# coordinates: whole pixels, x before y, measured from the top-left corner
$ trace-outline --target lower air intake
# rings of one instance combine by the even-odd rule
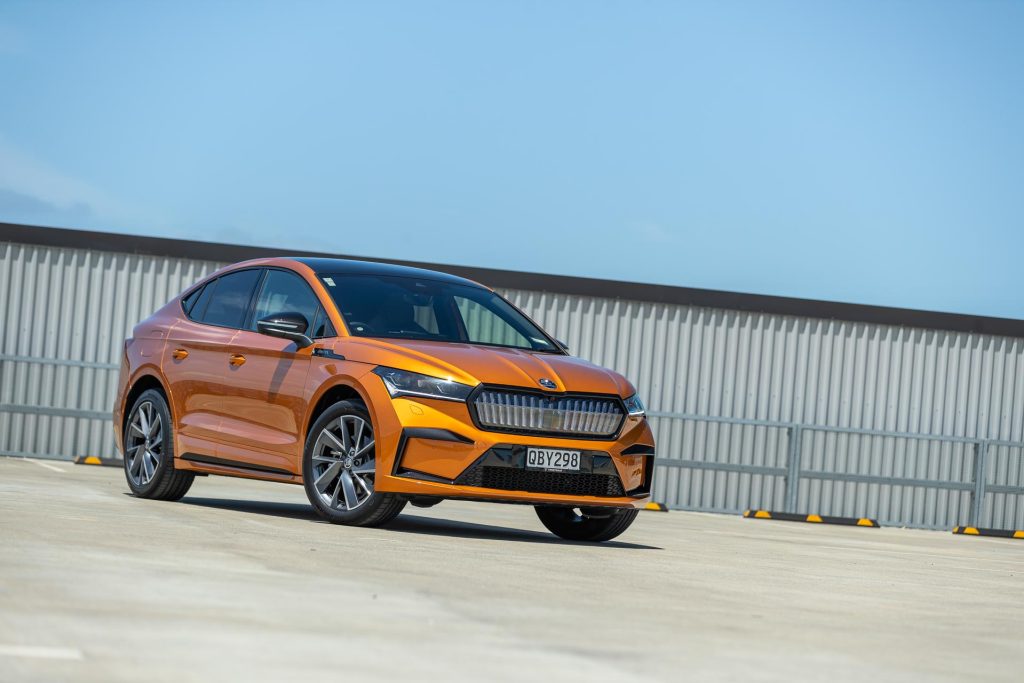
[[[600,474],[550,472],[481,465],[476,465],[460,476],[456,484],[503,490],[576,496],[617,497],[625,495],[620,479],[616,476]]]

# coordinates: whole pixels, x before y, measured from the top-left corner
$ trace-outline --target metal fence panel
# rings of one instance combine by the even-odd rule
[[[1015,493],[1010,489],[1024,490],[1024,446],[1012,446],[990,445],[987,450],[986,484],[988,489],[978,525],[991,528],[1014,529],[1024,529],[1024,493]]]

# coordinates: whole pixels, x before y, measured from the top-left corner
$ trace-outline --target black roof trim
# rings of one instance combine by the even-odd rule
[[[742,293],[589,278],[361,257],[362,261],[397,265],[443,272],[482,283],[490,287],[549,292],[570,295],[618,298],[643,302],[697,306],[750,312],[776,314],[1017,337],[1024,337],[1024,320],[967,315]],[[286,255],[286,250],[259,247],[5,223],[0,223],[0,241],[54,247],[88,249],[232,263],[250,259]],[[290,252],[289,257],[340,258],[344,256],[317,252]]]
[[[477,286],[473,281],[444,272],[406,265],[398,265],[393,262],[383,262],[351,259],[338,257],[329,258],[325,257],[283,256],[304,264],[318,274],[393,276],[426,279],[466,285]]]

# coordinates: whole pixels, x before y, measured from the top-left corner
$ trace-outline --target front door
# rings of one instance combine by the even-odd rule
[[[321,315],[319,301],[305,280],[293,272],[269,268],[259,288],[249,319],[230,344],[233,362],[224,400],[224,419],[221,424],[222,456],[229,459],[240,459],[266,469],[300,474],[305,427],[306,403],[305,387],[312,351],[311,347],[300,349],[291,341],[261,334],[256,331],[256,320],[278,313],[299,313],[307,319],[307,335],[314,336],[314,324]]]

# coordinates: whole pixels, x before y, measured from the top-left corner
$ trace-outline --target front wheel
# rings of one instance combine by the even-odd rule
[[[625,531],[633,522],[638,514],[638,509],[594,508],[579,508],[548,506],[537,506],[535,510],[541,522],[549,531],[566,540],[595,542],[602,542],[615,538]]]
[[[361,403],[353,401],[341,401],[329,407],[316,421],[307,438],[303,460],[303,483],[308,498],[319,515],[332,523],[355,526],[380,526],[395,519],[405,505],[405,501],[393,495],[375,491],[376,465],[374,432],[369,414]]]

